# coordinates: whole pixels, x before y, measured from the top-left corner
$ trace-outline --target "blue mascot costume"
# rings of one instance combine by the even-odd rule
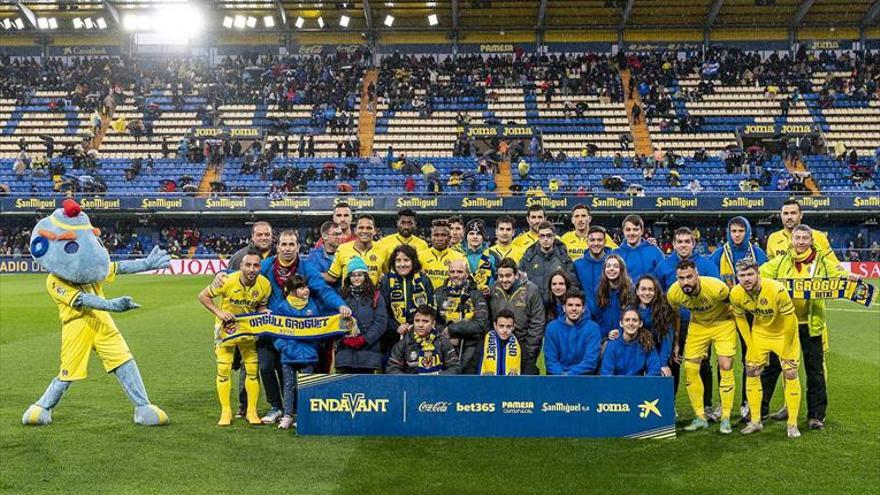
[[[128,397],[134,404],[134,423],[151,426],[167,424],[169,420],[165,411],[150,403],[137,365],[109,312],[122,312],[141,307],[129,297],[105,299],[102,285],[114,280],[116,275],[134,273],[167,267],[170,263],[170,256],[156,246],[145,259],[115,262],[111,262],[108,252],[100,240],[100,230],[92,226],[88,217],[74,200],[69,199],[51,215],[40,220],[32,231],[30,247],[33,259],[50,273],[47,279],[47,290],[58,307],[62,324],[61,369],[40,399],[25,411],[21,422],[26,425],[49,425],[52,420],[51,413],[73,381],[85,379],[90,352],[93,348],[101,359],[106,371],[114,373]]]

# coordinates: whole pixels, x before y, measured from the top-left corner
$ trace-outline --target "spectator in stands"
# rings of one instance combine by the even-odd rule
[[[342,338],[336,346],[335,367],[337,373],[346,374],[370,374],[382,369],[383,356],[380,346],[387,327],[389,317],[384,296],[367,275],[366,265],[361,260],[362,270],[349,269],[348,274],[342,285],[342,296],[347,306],[351,308],[352,315],[358,324],[359,334]],[[325,236],[325,247],[330,242]],[[339,227],[333,224],[336,229]]]
[[[696,194],[703,191],[703,187],[698,179],[694,178],[688,185],[688,189],[691,193]]]
[[[640,312],[634,308],[628,308],[623,312],[620,323],[621,333],[621,338],[610,341],[607,345],[602,356],[601,375],[606,376],[661,376],[661,363],[656,350],[656,346],[651,332],[644,327]]]
[[[583,293],[577,290],[573,290],[566,293],[563,297],[565,303],[563,308],[564,316],[556,319],[547,325],[544,347],[544,359],[548,375],[580,375],[595,374],[599,363],[601,343],[602,339],[598,325],[585,314],[585,301]]]
[[[488,308],[486,301],[476,283],[469,275],[467,262],[461,258],[448,262],[448,277],[444,285],[438,288],[434,295],[433,306],[437,308],[437,328],[452,344],[457,349],[460,359],[462,374],[476,374],[478,361],[477,348],[487,330]]]
[[[541,291],[534,283],[519,278],[516,262],[506,257],[498,265],[498,280],[494,287],[490,301],[490,310],[492,315],[497,315],[503,310],[509,310],[514,314],[515,320],[514,334],[523,347],[522,368],[523,374],[532,375],[539,374],[536,362],[543,341],[545,317]]]
[[[417,309],[413,318],[413,331],[407,333],[392,349],[388,362],[387,373],[392,374],[459,374],[461,370],[459,356],[447,337],[435,329],[436,311],[428,305],[422,305]]]

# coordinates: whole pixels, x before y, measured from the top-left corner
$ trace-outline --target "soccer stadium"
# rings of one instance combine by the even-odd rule
[[[880,493],[880,227],[880,0],[354,0],[3,0],[0,4],[0,493],[331,493],[502,494],[563,493]]]

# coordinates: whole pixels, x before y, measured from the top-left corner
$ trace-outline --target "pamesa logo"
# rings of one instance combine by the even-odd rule
[[[329,398],[325,399],[315,398],[310,399],[310,411],[315,412],[323,412],[346,413],[350,414],[353,420],[358,413],[387,413],[389,399],[368,399],[364,393],[343,393],[339,399],[335,398]]]

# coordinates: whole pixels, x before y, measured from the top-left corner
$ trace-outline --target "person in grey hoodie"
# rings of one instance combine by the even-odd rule
[[[565,272],[572,281],[577,281],[577,276],[571,259],[564,244],[556,238],[555,228],[550,222],[544,221],[538,227],[538,241],[526,250],[519,263],[519,270],[525,273],[529,281],[542,288],[548,286],[550,276],[559,269]],[[545,305],[549,299],[549,292],[542,293]]]
[[[516,262],[506,257],[498,266],[496,283],[492,291],[490,303],[490,315],[496,315],[505,309],[511,311],[514,315],[515,323],[514,334],[522,346],[523,350],[521,365],[523,375],[535,375],[539,374],[536,362],[542,347],[545,323],[545,317],[544,304],[540,289],[533,283],[519,278]]]

